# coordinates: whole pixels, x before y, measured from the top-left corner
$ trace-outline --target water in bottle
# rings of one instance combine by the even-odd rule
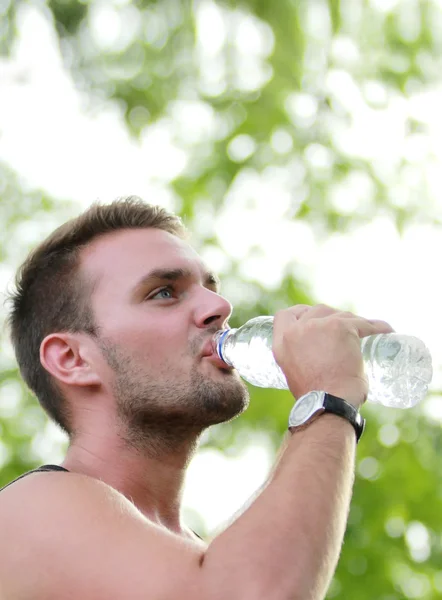
[[[367,401],[391,407],[408,408],[420,402],[425,396],[432,378],[432,362],[430,352],[421,340],[413,336],[391,333],[374,335],[362,338],[361,345],[365,370],[368,379],[369,389]],[[236,368],[242,377],[256,386],[282,389],[288,389],[286,378],[274,358],[272,351],[273,317],[264,316],[251,319],[240,328],[220,331],[215,335],[214,342],[218,354],[227,364]]]

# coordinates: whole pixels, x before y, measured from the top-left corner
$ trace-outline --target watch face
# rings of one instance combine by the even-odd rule
[[[305,423],[319,410],[323,407],[325,393],[322,391],[312,391],[301,397],[296,403],[290,414],[289,422],[289,426],[298,426]]]

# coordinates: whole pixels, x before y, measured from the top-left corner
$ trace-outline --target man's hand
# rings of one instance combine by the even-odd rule
[[[394,331],[388,323],[378,320],[368,320],[348,312],[341,312],[324,305],[311,306],[299,305],[279,311],[274,317],[273,352],[276,360],[285,374],[290,390],[296,398],[312,390],[323,390],[346,400],[358,408],[366,399],[368,391],[368,383],[364,371],[360,342],[361,337],[382,333],[389,333]]]

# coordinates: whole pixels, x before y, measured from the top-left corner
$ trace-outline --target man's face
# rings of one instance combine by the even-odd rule
[[[101,367],[103,384],[111,389],[116,398],[119,415],[128,426],[142,435],[143,431],[158,432],[168,428],[178,433],[177,428],[201,430],[206,426],[231,419],[246,408],[248,401],[247,389],[234,370],[225,367],[210,351],[210,341],[214,332],[225,326],[231,312],[231,305],[217,293],[218,284],[215,277],[209,273],[197,254],[186,242],[167,232],[151,228],[119,231],[96,239],[82,254],[82,272],[96,281],[91,301],[98,332],[97,343],[106,360]]]

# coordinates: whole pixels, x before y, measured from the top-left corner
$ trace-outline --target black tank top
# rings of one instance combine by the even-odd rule
[[[6,485],[4,487],[0,488],[0,492],[17,481],[21,479],[30,474],[38,472],[59,471],[63,471],[68,472],[68,470],[58,465],[47,464],[27,472],[23,474]]]

